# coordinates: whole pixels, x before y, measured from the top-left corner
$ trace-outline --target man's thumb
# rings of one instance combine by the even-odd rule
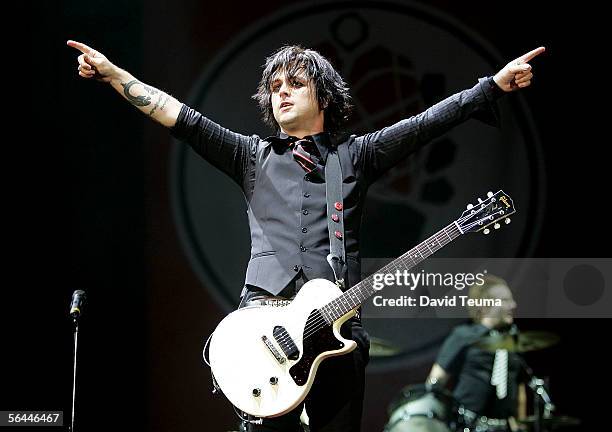
[[[96,66],[98,62],[88,55],[86,55],[85,54],[84,59],[88,64],[92,66]]]

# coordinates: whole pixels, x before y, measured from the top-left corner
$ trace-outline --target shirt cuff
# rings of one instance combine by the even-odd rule
[[[177,139],[181,140],[184,136],[185,122],[185,118],[189,109],[189,108],[186,104],[182,104],[180,111],[174,126],[169,129],[171,136]]]
[[[479,81],[485,95],[489,101],[494,101],[498,99],[507,93],[499,87],[494,81],[493,76],[490,76],[485,78],[481,78]]]
[[[476,113],[475,113],[474,117],[488,125],[499,128],[501,124],[500,119],[500,112],[497,101],[506,94],[495,82],[492,76],[480,78],[478,80],[480,88],[486,101],[483,109]]]

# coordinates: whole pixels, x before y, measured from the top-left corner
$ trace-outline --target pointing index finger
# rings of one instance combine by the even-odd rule
[[[75,41],[71,40],[67,40],[67,45],[76,49],[80,51],[85,54],[90,54],[93,50],[93,49],[86,45],[82,43]]]
[[[541,47],[535,49],[521,56],[517,59],[521,62],[528,62],[535,57],[545,51],[545,47],[541,46]]]

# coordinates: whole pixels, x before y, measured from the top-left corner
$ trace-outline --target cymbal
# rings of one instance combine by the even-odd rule
[[[559,342],[560,339],[558,335],[552,333],[540,331],[527,331],[516,335],[512,335],[504,333],[486,336],[479,340],[475,345],[486,351],[495,351],[499,349],[504,349],[513,352],[525,352],[538,350],[547,348]]]
[[[370,346],[369,353],[371,357],[388,357],[400,354],[402,350],[400,347],[384,339],[370,336]]]
[[[554,416],[556,417],[545,418],[541,419],[541,425],[552,429],[560,427],[571,426],[576,426],[581,424],[580,419],[572,417],[566,416]],[[518,422],[528,425],[534,425],[536,422],[536,416],[530,416],[526,418],[518,420]]]

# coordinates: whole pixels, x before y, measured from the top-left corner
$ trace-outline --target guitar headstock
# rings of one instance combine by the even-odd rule
[[[456,222],[462,234],[469,232],[483,231],[484,234],[489,234],[491,225],[495,230],[501,227],[500,221],[506,224],[510,224],[510,218],[508,217],[516,211],[512,199],[501,190],[496,193],[488,192],[487,199],[483,200],[480,197],[477,204],[469,204],[466,211],[463,212],[461,217]]]

